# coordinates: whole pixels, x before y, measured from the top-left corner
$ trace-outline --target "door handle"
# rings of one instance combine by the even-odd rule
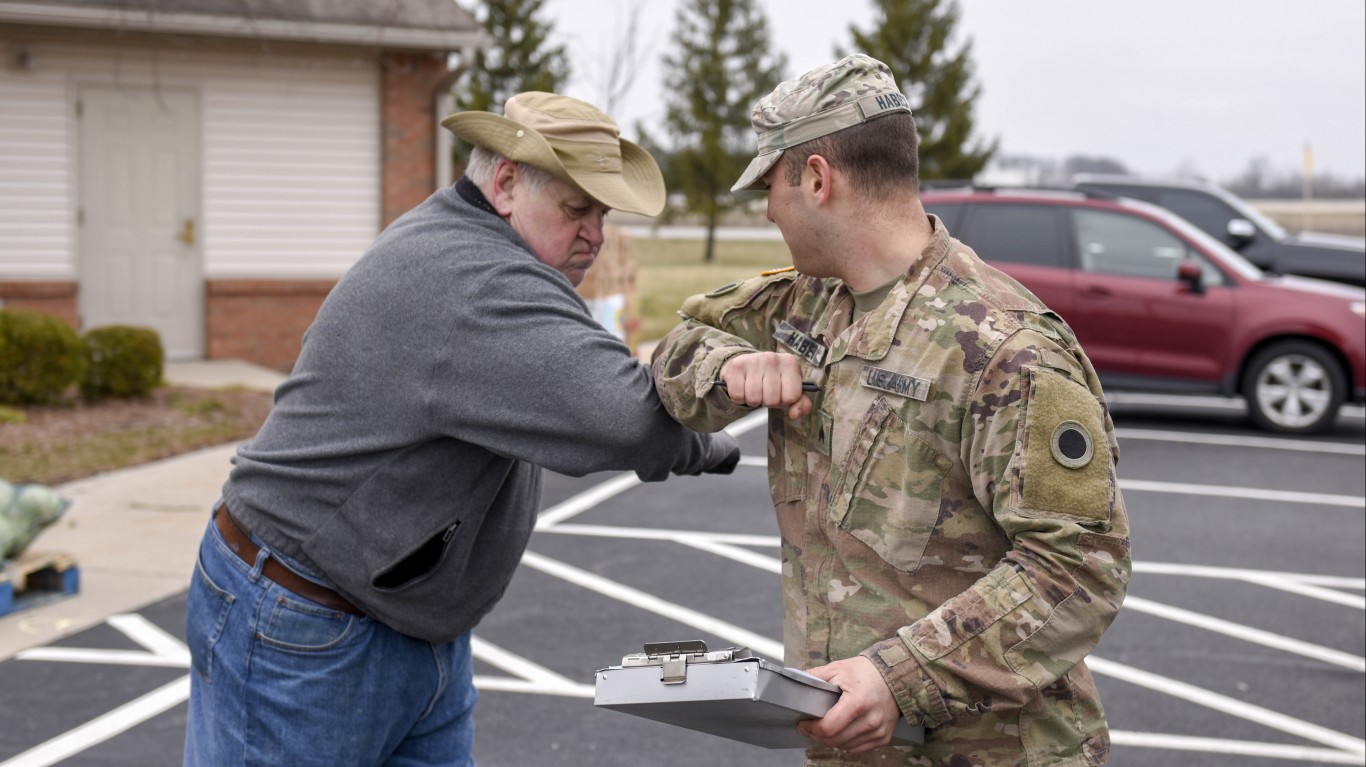
[[[1111,290],[1105,287],[1096,285],[1089,285],[1082,288],[1079,293],[1081,297],[1088,298],[1109,298],[1113,295]]]
[[[193,245],[195,241],[195,231],[194,220],[191,218],[185,218],[181,233],[176,237],[186,245]]]

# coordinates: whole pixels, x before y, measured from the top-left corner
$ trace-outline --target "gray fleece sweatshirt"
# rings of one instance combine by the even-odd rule
[[[473,628],[501,597],[528,542],[540,503],[542,467],[574,476],[605,470],[634,470],[643,480],[662,480],[670,473],[693,474],[713,467],[735,442],[692,432],[670,419],[658,400],[649,373],[619,340],[596,323],[566,277],[540,262],[506,222],[492,213],[466,180],[466,199],[452,187],[440,191],[389,226],[331,292],[306,335],[294,371],[276,392],[273,412],[254,439],[239,449],[223,495],[235,518],[270,546],[315,572],[367,613],[402,633],[430,641],[448,641]]]

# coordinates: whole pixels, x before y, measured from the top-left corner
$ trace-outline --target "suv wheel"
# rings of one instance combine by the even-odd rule
[[[1345,376],[1336,360],[1324,349],[1310,342],[1290,340],[1273,344],[1259,351],[1251,360],[1246,370],[1242,390],[1248,404],[1250,417],[1258,427],[1278,432],[1305,434],[1323,431],[1334,421],[1345,394]]]

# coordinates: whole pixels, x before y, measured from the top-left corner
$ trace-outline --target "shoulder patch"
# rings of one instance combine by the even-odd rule
[[[685,300],[680,310],[680,316],[697,320],[714,327],[721,327],[724,320],[734,312],[740,310],[772,286],[790,283],[797,275],[794,270],[765,277],[755,277],[727,284],[705,294],[694,295]]]
[[[1094,440],[1086,427],[1075,421],[1068,420],[1060,423],[1053,433],[1051,443],[1051,452],[1056,461],[1067,468],[1076,469],[1086,466],[1094,455]]]
[[[1084,519],[1107,520],[1116,494],[1116,481],[1108,451],[1102,407],[1091,392],[1063,372],[1040,366],[1029,368],[1029,387],[1021,427],[1022,444],[1015,476],[1015,495],[1023,510],[1039,515],[1055,514]]]

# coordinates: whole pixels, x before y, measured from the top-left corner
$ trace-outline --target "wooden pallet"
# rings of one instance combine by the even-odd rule
[[[79,589],[79,570],[73,557],[64,553],[29,552],[22,554],[14,560],[5,561],[0,569],[0,617],[77,593]]]

